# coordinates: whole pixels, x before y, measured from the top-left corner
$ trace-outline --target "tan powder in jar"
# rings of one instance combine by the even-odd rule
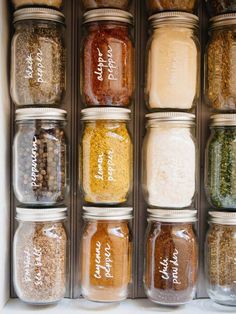
[[[58,9],[60,8],[62,4],[62,0],[13,0],[13,3],[16,9],[21,8],[19,7],[30,6],[44,6],[58,8]]]

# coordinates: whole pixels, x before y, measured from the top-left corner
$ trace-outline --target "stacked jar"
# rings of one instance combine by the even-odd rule
[[[105,302],[117,302],[125,300],[128,296],[131,281],[132,247],[131,225],[133,209],[129,207],[131,200],[130,196],[133,184],[133,148],[129,125],[131,118],[131,111],[128,107],[132,105],[134,86],[134,50],[132,36],[133,16],[127,11],[130,1],[97,0],[93,1],[82,1],[84,11],[83,22],[85,32],[82,45],[81,60],[81,98],[85,108],[81,112],[81,120],[83,124],[83,131],[80,148],[80,185],[85,205],[83,211],[84,226],[80,253],[81,257],[81,287],[83,297],[90,301]]]
[[[15,196],[18,203],[16,210],[16,219],[18,223],[18,227],[15,233],[13,247],[13,282],[17,296],[24,302],[37,305],[51,304],[60,301],[66,295],[67,275],[67,259],[68,255],[66,223],[67,215],[66,199],[68,188],[67,154],[66,121],[66,111],[56,108],[63,103],[65,91],[66,66],[64,37],[65,23],[65,18],[60,9],[63,1],[23,0],[14,0],[15,11],[13,20],[15,31],[12,41],[11,58],[11,95],[13,103],[18,107],[15,113],[16,130],[13,147],[13,183]]]
[[[193,14],[196,1],[157,1],[146,1],[150,15],[149,19],[152,31],[151,36],[148,42],[147,53],[146,82],[145,91],[147,108],[152,112],[146,115],[147,122],[146,126],[147,130],[143,146],[143,153],[142,180],[144,196],[149,207],[148,212],[148,227],[146,237],[146,253],[144,275],[144,282],[146,294],[150,300],[155,303],[172,306],[184,304],[192,300],[195,296],[198,267],[198,243],[194,228],[198,213],[194,209],[195,201],[197,170],[197,160],[195,134],[195,108],[198,103],[199,93],[199,73],[200,53],[198,37],[198,17]]]
[[[211,299],[218,303],[228,305],[236,305],[235,275],[235,269],[236,247],[234,241],[235,233],[236,195],[234,190],[236,167],[235,147],[236,111],[235,76],[235,58],[234,53],[236,21],[236,1],[207,1],[209,12],[213,17],[210,20],[210,24],[209,33],[210,37],[206,52],[205,77],[205,101],[210,107],[212,112],[210,124],[210,128],[211,132],[206,149],[205,166],[205,189],[208,200],[213,209],[211,210],[209,222],[210,226],[206,240],[205,261],[205,268],[208,293]]]

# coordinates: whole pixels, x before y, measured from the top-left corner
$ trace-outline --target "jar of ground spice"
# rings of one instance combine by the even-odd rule
[[[17,208],[17,218],[19,225],[14,237],[13,250],[13,276],[14,286],[17,296],[23,301],[31,304],[40,305],[49,304],[57,302],[64,298],[66,290],[67,266],[67,236],[64,224],[66,217],[66,208],[35,208],[31,209],[27,208]]]
[[[205,0],[207,4],[207,8],[208,8],[210,14],[214,16],[216,15],[228,13],[236,12],[236,0]]]
[[[119,108],[90,108],[82,110],[82,121],[84,121],[84,129],[81,144],[80,161],[81,159],[81,169],[80,173],[81,177],[81,186],[85,201],[90,203],[103,204],[116,204],[125,202],[127,199],[132,187],[133,159],[133,150],[131,138],[127,127],[127,123],[130,119],[130,110]]]
[[[206,60],[205,89],[206,103],[217,111],[231,112],[236,110],[236,81],[235,58],[235,45],[236,41],[235,37],[236,23],[236,14],[231,13],[219,16],[211,19],[210,32],[211,37],[206,52]]]
[[[87,10],[99,8],[114,8],[118,9],[127,10],[131,1],[129,0],[82,0],[82,4],[84,9]]]
[[[130,30],[133,22],[133,18],[131,14],[122,10],[108,9],[90,10],[84,14],[84,23],[87,32],[83,42],[81,66],[82,64],[81,79],[81,92],[84,104],[87,106],[129,106],[132,100],[134,85],[134,59],[133,44],[131,39]]]
[[[236,306],[236,213],[222,212],[210,212],[210,227],[206,239],[206,248],[205,269],[207,281],[207,290],[210,298],[218,303],[226,305]]]
[[[161,210],[153,209],[149,210],[147,235],[146,242],[146,251],[144,279],[145,290],[148,298],[155,303],[166,305],[180,305],[191,301],[195,296],[198,268],[198,241],[194,229],[194,224],[196,221],[196,210]]]
[[[185,11],[191,13],[193,13],[197,3],[197,0],[146,0],[148,9],[150,14],[151,14],[164,11]]]
[[[152,29],[152,34],[148,42],[147,51],[146,86],[145,85],[146,104],[150,110],[159,109],[189,110],[198,104],[199,95],[200,49],[198,37],[198,17],[192,14],[181,12],[166,12],[153,15],[149,18]]]
[[[37,6],[45,7],[49,7],[58,9],[60,8],[62,4],[62,0],[12,0],[13,3],[15,7],[15,9],[18,9],[22,7]]]
[[[11,75],[11,95],[14,102],[17,106],[40,105],[44,106],[51,105],[58,105],[62,102],[65,90],[65,66],[64,21],[64,16],[60,11],[44,8],[27,8],[19,10],[14,13],[14,19],[15,33],[12,40]]]
[[[88,300],[100,302],[118,302],[126,299],[128,295],[128,288],[131,281],[132,241],[129,223],[132,218],[132,208],[92,208],[84,207],[84,217],[85,223],[82,237],[81,252],[81,277],[82,295]]]
[[[211,117],[211,134],[206,149],[205,172],[205,187],[208,200],[213,207],[217,208],[236,209],[236,158],[235,150],[236,132],[236,114],[218,114]]]
[[[147,131],[143,145],[143,171],[142,180],[144,195],[149,206],[161,208],[181,208],[190,207],[194,200],[196,183],[196,156],[195,131],[195,115],[186,113],[174,112],[163,112],[161,113],[155,113],[147,114]]]
[[[13,152],[13,183],[16,198],[23,204],[46,205],[53,205],[65,202],[67,187],[67,142],[64,127],[65,127],[66,113],[64,110],[47,108],[28,108],[26,109],[20,109],[16,111],[16,121],[18,129],[14,139]]]

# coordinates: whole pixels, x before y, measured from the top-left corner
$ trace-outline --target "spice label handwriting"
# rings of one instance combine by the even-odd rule
[[[24,251],[23,260],[24,276],[24,281],[27,282],[31,282],[30,269],[31,260],[31,256],[29,248],[26,248]]]
[[[234,265],[236,268],[236,256],[234,259]],[[233,283],[236,284],[236,280],[234,280]]]
[[[44,76],[45,71],[45,67],[43,63],[43,54],[42,50],[38,48],[37,51],[35,58],[34,58],[32,54],[29,54],[26,58],[26,62],[25,79],[33,79],[34,72],[34,68],[36,67],[37,77],[37,82],[40,83],[45,83]]]
[[[27,282],[31,282],[32,280],[32,272],[33,274],[33,280],[35,285],[38,286],[42,286],[43,284],[42,278],[43,280],[41,268],[42,268],[42,249],[40,248],[34,247],[33,252],[32,255],[28,247],[24,251],[23,265],[24,271],[24,281]]]
[[[97,173],[95,176],[96,179],[99,180],[103,181],[104,179],[104,171],[106,176],[108,181],[111,182],[115,181],[114,174],[115,170],[115,166],[113,161],[114,159],[114,155],[112,150],[108,150],[108,151],[106,154],[102,152],[103,153],[98,154],[97,163]]]
[[[95,72],[93,73],[97,75],[97,80],[102,81],[100,82],[104,81],[105,71],[106,68],[107,70],[107,76],[106,78],[111,81],[117,81],[117,75],[116,77],[117,69],[117,64],[113,56],[113,50],[111,46],[109,45],[108,45],[106,57],[99,48],[97,48],[98,56],[97,68]]]
[[[159,271],[161,274],[162,279],[167,280],[169,280],[171,276],[174,284],[176,284],[180,285],[181,283],[178,278],[179,269],[178,256],[179,253],[177,249],[175,249],[173,253],[172,259],[166,258],[162,259],[160,263],[161,266]],[[171,268],[172,272],[172,273],[170,276],[169,272],[169,268]]]
[[[34,136],[33,141],[31,157],[32,157],[31,180],[31,186],[34,187],[39,187],[39,185],[37,185],[37,179],[39,175],[38,165],[37,160],[37,155],[38,149],[37,140],[36,136]]]
[[[97,240],[96,245],[95,264],[95,268],[94,277],[97,279],[102,279],[104,274],[105,278],[113,278],[112,271],[112,265],[113,261],[111,257],[111,247],[108,242],[103,246],[101,242]]]

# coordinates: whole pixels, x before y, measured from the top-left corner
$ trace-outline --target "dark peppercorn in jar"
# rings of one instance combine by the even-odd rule
[[[65,127],[66,114],[65,110],[45,108],[21,109],[16,111],[16,119],[18,130],[15,136],[13,151],[13,180],[15,196],[22,204],[43,205],[52,205],[64,202],[66,194],[67,184],[67,173],[66,164],[67,144],[64,127]]]
[[[133,46],[130,33],[130,27],[132,24],[133,18],[131,14],[122,10],[108,9],[90,10],[84,14],[84,23],[86,27],[87,33],[84,39],[82,51],[82,58],[81,63],[82,67],[81,76],[81,92],[84,104],[87,106],[129,106],[131,103],[134,85],[134,58]]]
[[[209,13],[213,16],[228,13],[236,12],[236,0],[205,0],[207,4],[207,9],[208,7]]]
[[[148,226],[146,237],[146,251],[144,277],[144,284],[147,297],[152,301],[159,304],[176,306],[190,302],[195,296],[198,268],[198,241],[194,229],[194,224],[196,221],[196,210],[165,210],[149,209]]]
[[[65,54],[64,31],[65,27],[64,22],[64,15],[60,12],[56,10],[44,8],[26,8],[18,10],[14,13],[14,19],[15,33],[12,40],[11,61],[11,96],[14,103],[19,106],[42,105],[42,106],[53,105],[60,105],[63,99],[65,91]]]

